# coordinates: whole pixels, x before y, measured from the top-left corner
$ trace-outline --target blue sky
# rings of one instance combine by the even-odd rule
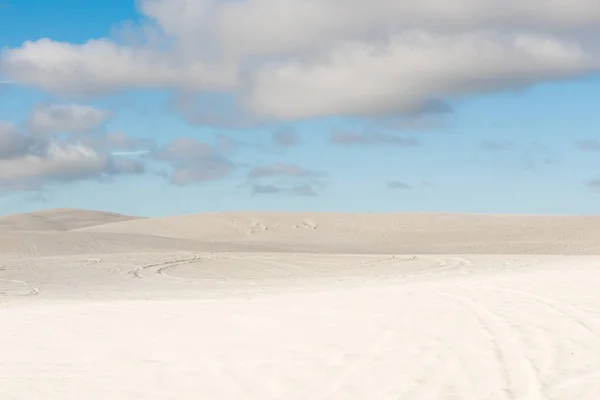
[[[600,32],[600,18],[590,16],[589,2],[577,0],[565,5],[568,9],[521,15],[509,6],[491,28],[483,9],[481,18],[439,19],[435,0],[425,0],[432,12],[408,8],[394,15],[392,1],[350,1],[348,14],[366,15],[360,24],[326,17],[327,8],[301,19],[301,2],[289,0],[290,13],[281,13],[276,0],[232,2],[188,0],[109,0],[101,2],[21,0],[6,0],[0,4],[0,46],[3,50],[0,75],[0,165],[0,205],[3,214],[58,207],[98,209],[148,216],[235,210],[290,210],[380,212],[577,213],[600,213],[600,119],[594,111],[600,101],[599,55],[597,50],[588,46],[590,32]],[[389,27],[383,34],[364,28],[380,26],[384,14]],[[450,1],[462,15],[472,15],[462,2]],[[245,15],[263,15],[270,21],[270,25]],[[485,0],[492,11],[505,2]],[[307,22],[318,33],[314,38],[305,28]],[[444,107],[430,107],[431,99]]]

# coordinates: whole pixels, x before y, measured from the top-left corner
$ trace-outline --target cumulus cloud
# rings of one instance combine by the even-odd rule
[[[156,147],[153,140],[149,138],[132,137],[122,132],[109,132],[104,137],[104,143],[106,147],[112,150],[118,150],[135,152],[140,151],[149,151]]]
[[[404,147],[411,147],[418,146],[419,144],[418,140],[381,132],[363,133],[358,133],[342,131],[337,131],[330,134],[330,143],[337,145],[351,146],[362,145],[390,145]]]
[[[120,175],[140,174],[145,172],[145,164],[139,160],[122,157],[114,158],[112,152],[116,150],[125,150],[133,152],[146,148],[151,148],[152,142],[146,139],[133,138],[123,133],[107,134],[101,128],[109,116],[107,112],[83,105],[61,105],[45,104],[34,107],[24,124],[27,128],[25,132],[10,124],[0,122],[0,190],[41,190],[52,184],[73,182],[90,179],[101,180],[108,179]]]
[[[12,125],[7,123],[0,122],[0,160],[6,159],[10,159],[21,156],[27,153],[34,143],[33,139],[22,134]]]
[[[182,117],[188,124],[193,125],[211,126],[216,128],[235,129],[241,129],[258,124],[262,121],[250,114],[240,106],[234,97],[220,93],[212,92],[201,94],[192,93],[187,91],[171,96],[168,106],[169,110],[173,111]]]
[[[109,112],[89,106],[74,104],[40,104],[35,106],[27,121],[27,126],[32,132],[42,134],[49,134],[62,133],[73,134],[89,132],[100,127],[107,121],[110,116]]]
[[[35,86],[50,92],[86,97],[111,93],[127,88],[174,88],[203,90],[229,87],[236,76],[231,72],[221,68],[206,66],[204,62],[170,53],[164,53],[141,47],[121,46],[109,39],[91,40],[81,45],[53,41],[49,39],[41,39],[34,42],[28,41],[18,48],[5,52],[2,61],[2,71],[20,83]]]
[[[392,38],[382,44],[349,43],[341,45],[332,52],[310,63],[287,61],[268,64],[256,73],[250,89],[245,98],[246,105],[260,114],[289,119],[331,115],[363,115],[412,114],[427,111],[441,99],[531,85],[539,82],[581,74],[598,67],[598,62],[575,45],[549,38],[527,35],[510,36],[477,34],[441,35],[415,31]]]
[[[206,10],[213,5],[211,18],[215,21],[214,28],[222,44],[232,52],[245,54],[281,53],[289,51],[301,52],[349,40],[375,40],[383,36],[417,28],[447,32],[466,31],[499,30],[560,32],[565,30],[597,27],[600,22],[600,4],[594,0],[577,0],[566,2],[559,0],[523,0],[518,2],[497,0],[425,0],[417,2],[390,0],[353,1],[333,0],[324,0],[317,2],[308,2],[293,0],[251,0],[240,2],[224,2],[214,9],[218,1],[211,2],[188,0],[179,0],[177,4],[207,4]]]
[[[487,92],[526,87],[543,82],[580,76],[599,69],[598,49],[590,48],[582,36],[600,33],[600,3],[596,0],[526,0],[518,1],[492,0],[425,0],[418,2],[391,0],[326,0],[311,2],[296,0],[257,0],[235,1],[205,0],[138,0],[139,8],[145,20],[137,33],[142,39],[125,43],[107,38],[74,44],[43,39],[4,51],[1,62],[2,73],[10,79],[55,93],[85,96],[101,95],[128,88],[173,89],[186,93],[220,93],[230,97],[235,104],[231,109],[208,110],[189,101],[177,101],[176,108],[190,121],[212,121],[219,124],[232,122],[225,115],[239,111],[264,119],[297,119],[335,115],[359,116],[408,115],[439,110],[439,106],[460,97]]]
[[[131,160],[116,160],[107,154],[101,153],[86,145],[68,143],[52,139],[47,141],[36,141],[28,138],[24,135],[17,133],[32,145],[27,146],[16,146],[11,154],[4,153],[0,160],[0,187],[5,189],[26,190],[39,190],[52,183],[64,183],[88,179],[103,179],[126,174],[138,174],[144,172],[144,167],[142,163]]]
[[[171,166],[172,170],[169,178],[172,184],[178,186],[183,186],[226,178],[234,170],[234,164],[217,151],[212,145],[189,138],[178,138],[157,149],[151,156],[156,160],[166,163]]]

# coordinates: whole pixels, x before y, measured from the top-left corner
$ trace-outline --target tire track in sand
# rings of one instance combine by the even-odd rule
[[[496,348],[495,353],[502,370],[506,383],[505,391],[510,399],[544,400],[548,400],[544,386],[534,366],[526,356],[523,346],[508,324],[499,316],[483,304],[471,298],[449,293],[437,293],[431,292],[431,294],[449,299],[459,304],[476,318],[481,326],[489,335],[493,341]]]
[[[0,279],[0,283],[3,282],[7,282],[11,284],[17,284],[15,285],[25,286],[26,290],[27,291],[23,292],[17,291],[17,294],[12,291],[6,290],[9,288],[4,288],[4,290],[0,284],[0,296],[17,297],[31,296],[39,294],[39,289],[30,285],[29,283],[22,281],[18,280]]]
[[[166,271],[172,268],[182,265],[191,264],[202,259],[199,254],[194,254],[192,257],[165,261],[160,263],[139,266],[128,271],[127,274],[132,275],[132,279],[147,279],[149,276],[158,275],[185,283],[190,281],[180,277],[169,275]],[[221,278],[225,278],[220,276],[219,276]]]

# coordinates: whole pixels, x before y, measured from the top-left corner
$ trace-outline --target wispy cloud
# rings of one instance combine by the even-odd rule
[[[276,163],[267,165],[256,166],[249,171],[247,179],[252,195],[263,194],[285,194],[303,197],[315,197],[319,195],[317,189],[324,187],[325,183],[322,179],[327,175],[323,172],[309,169],[293,164]]]
[[[387,183],[387,188],[392,189],[403,189],[405,190],[412,189],[412,186],[400,181],[391,181]]]
[[[322,176],[321,172],[309,170],[299,166],[291,164],[276,163],[264,166],[258,166],[251,169],[248,175],[248,179],[255,179],[281,176],[295,178],[309,178]]]
[[[152,153],[152,157],[156,160],[167,164],[171,166],[172,170],[169,175],[170,183],[177,186],[184,186],[222,179],[226,178],[233,171],[235,167],[234,163],[220,153],[218,149],[207,143],[202,142],[189,138],[178,138],[162,146]]]
[[[506,141],[501,141],[485,140],[481,143],[480,147],[482,150],[487,151],[493,152],[500,151],[505,151],[510,150],[515,148],[515,146],[512,142]]]
[[[596,191],[600,191],[600,178],[596,178],[588,181],[586,183],[588,187]]]
[[[302,197],[317,197],[318,193],[317,192],[312,185],[306,184],[299,185],[291,187],[274,185],[272,184],[256,184],[251,187],[251,194],[254,195],[285,194]]]
[[[586,140],[581,140],[576,142],[575,144],[578,149],[583,151],[600,152],[600,141],[599,141],[595,139],[590,139]]]
[[[347,146],[366,145],[384,145],[404,147],[414,147],[419,145],[419,141],[413,138],[409,138],[381,132],[359,133],[338,131],[336,132],[332,132],[329,139],[330,143],[337,145]]]
[[[272,133],[272,140],[277,146],[284,147],[291,147],[299,144],[299,138],[295,130],[289,128],[281,129]]]
[[[128,156],[132,156],[148,154],[151,151],[147,150],[139,150],[135,151],[119,151],[111,152],[111,155],[116,156],[121,156],[125,157]]]

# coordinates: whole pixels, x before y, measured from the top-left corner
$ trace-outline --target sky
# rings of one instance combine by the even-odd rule
[[[106,0],[97,3],[72,0],[0,0],[0,215],[52,208],[85,208],[148,216],[242,210],[275,211],[531,213],[536,214],[600,214],[600,53],[600,3],[596,0],[422,0],[418,2],[399,0]]]

